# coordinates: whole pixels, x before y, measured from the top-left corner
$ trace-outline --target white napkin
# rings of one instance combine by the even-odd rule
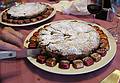
[[[80,15],[88,15],[89,13],[87,9],[87,4],[90,3],[91,0],[77,0],[69,1],[63,0],[58,3],[53,5],[56,9],[58,11],[62,12],[66,14]]]
[[[52,5],[56,10],[62,12],[66,9],[68,9],[71,5],[73,1],[61,0],[60,2]]]

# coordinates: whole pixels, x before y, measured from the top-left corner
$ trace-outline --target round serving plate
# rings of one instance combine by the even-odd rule
[[[116,48],[117,48],[115,39],[113,37],[107,30],[100,26],[96,24],[89,23],[84,21],[78,20],[61,20],[59,21],[55,21],[44,25],[37,28],[30,33],[26,38],[24,42],[24,45],[27,49],[28,47],[28,42],[27,42],[33,34],[35,32],[39,30],[37,29],[39,29],[46,25],[51,24],[51,25],[57,23],[57,22],[61,22],[62,21],[63,23],[67,21],[76,21],[84,23],[93,25],[98,26],[99,26],[102,31],[103,29],[103,32],[107,35],[110,47],[110,48],[107,52],[107,54],[103,57],[102,58],[99,62],[95,62],[93,65],[89,66],[84,66],[84,68],[78,69],[74,69],[71,64],[69,69],[62,69],[58,68],[58,63],[55,67],[51,67],[44,65],[46,64],[41,64],[37,62],[36,63],[36,59],[31,57],[27,57],[28,60],[34,65],[43,70],[53,73],[65,75],[73,75],[82,74],[94,71],[99,69],[107,65],[114,57],[116,52]]]
[[[54,9],[53,11],[48,17],[38,21],[24,24],[16,24],[4,22],[2,20],[2,16],[4,12],[8,10],[8,9],[5,10],[1,12],[0,17],[0,23],[8,26],[27,26],[36,24],[41,23],[48,20],[53,17],[56,13],[56,11],[54,7],[50,4],[49,3],[45,3],[41,2],[42,3],[48,5]]]

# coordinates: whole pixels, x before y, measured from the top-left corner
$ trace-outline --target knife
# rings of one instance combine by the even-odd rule
[[[15,58],[21,58],[32,57],[37,55],[40,54],[40,48],[36,48],[38,49],[25,49],[21,51],[18,52],[14,51],[0,51],[0,59],[4,59]],[[18,57],[17,53],[20,54]]]

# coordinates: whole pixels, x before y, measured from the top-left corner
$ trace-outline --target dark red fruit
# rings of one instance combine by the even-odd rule
[[[18,20],[18,24],[21,24],[25,21],[22,20]]]
[[[30,23],[31,22],[30,19],[25,19],[24,22],[26,23]]]
[[[94,62],[92,58],[90,57],[87,57],[83,58],[83,61],[86,66],[90,66],[90,65],[94,64]]]
[[[52,67],[54,67],[57,63],[55,58],[50,58],[46,60],[46,65]]]
[[[36,42],[31,42],[33,43],[30,42],[28,46],[28,48],[36,48],[37,46]]]
[[[99,49],[96,51],[96,52],[100,54],[101,54],[102,58],[103,57],[107,54],[107,50],[103,48]]]
[[[33,36],[39,37],[37,36],[39,36],[39,32],[35,32],[34,34],[33,32]]]
[[[42,20],[44,18],[42,16],[38,16],[37,18],[38,20]]]
[[[69,69],[70,67],[70,62],[67,60],[61,60],[59,64],[59,68],[64,69]]]
[[[41,55],[40,54],[37,58],[37,62],[42,63],[40,64],[44,64],[46,59],[45,56]]]

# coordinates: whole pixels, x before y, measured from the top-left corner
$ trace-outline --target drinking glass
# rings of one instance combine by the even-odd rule
[[[5,10],[3,9],[7,6],[5,6],[3,1],[0,1],[0,10]]]
[[[0,9],[3,10],[7,8],[9,8],[14,5],[16,5],[16,2],[20,2],[22,0],[1,0],[0,3]]]
[[[120,25],[119,27],[120,14],[120,0],[111,0],[111,4],[112,10],[114,14],[114,19],[116,16],[117,21],[115,26],[111,27],[109,31],[110,31],[110,32],[113,36],[117,42],[118,42],[120,34],[119,35],[119,31],[120,27],[119,29]]]
[[[95,15],[101,11],[102,10],[102,6],[94,1],[90,0],[92,1],[90,1],[86,4],[88,4],[87,7],[88,10],[90,14],[91,13],[93,17],[93,21],[91,22],[96,23],[95,20]]]

